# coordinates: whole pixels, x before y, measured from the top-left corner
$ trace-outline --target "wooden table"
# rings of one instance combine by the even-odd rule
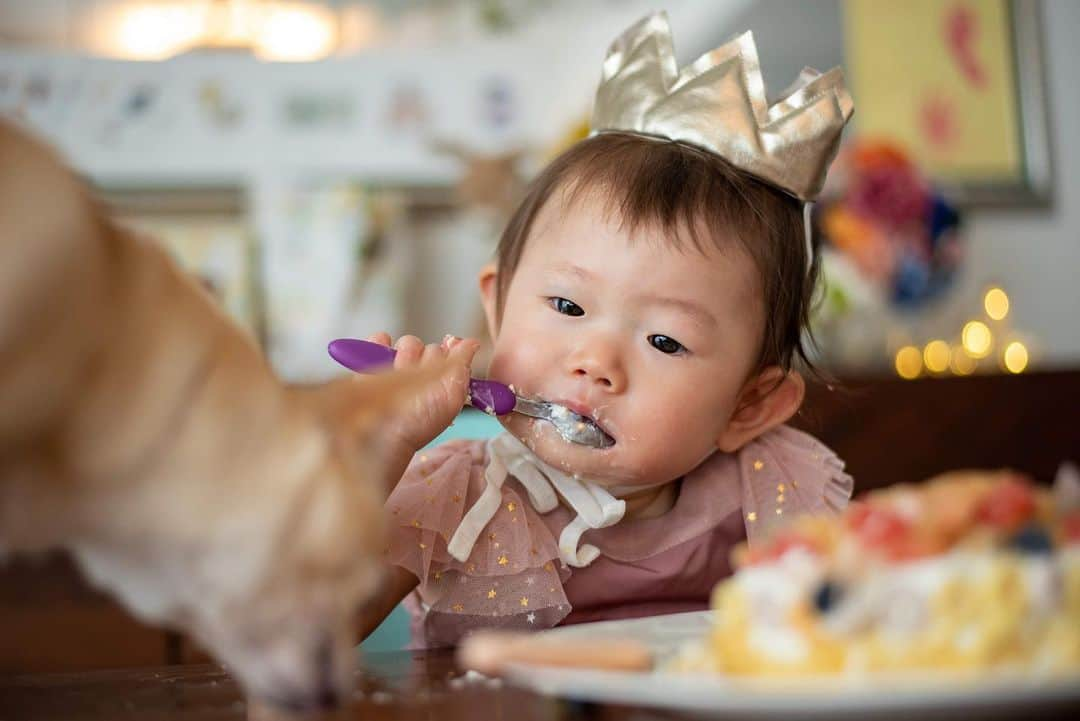
[[[370,653],[357,673],[354,695],[348,707],[334,713],[303,717],[303,721],[462,721],[668,721],[701,718],[661,709],[575,702],[535,694],[491,679],[466,677],[456,666],[451,651]],[[135,721],[249,721],[248,708],[236,684],[219,666],[204,664],[150,668],[8,676],[0,676],[0,721]],[[918,713],[919,721],[985,720],[1010,721],[1032,718],[1048,721],[1080,719],[1080,708],[1059,701],[1036,704],[1029,713],[986,707],[975,712],[937,709]],[[712,716],[727,721],[775,721],[784,716],[725,714]],[[910,712],[866,716],[867,721],[911,721]],[[254,715],[256,721],[301,721],[295,717]],[[805,721],[827,721],[833,716],[798,716]],[[851,721],[865,717],[848,715],[841,718]]]
[[[348,709],[318,717],[322,721],[412,719],[427,721],[454,721],[461,719],[484,721],[557,721],[600,720],[641,721],[681,717],[667,713],[643,709],[575,703],[542,696],[491,680],[466,676],[456,666],[451,651],[369,653],[358,672],[354,696]],[[120,720],[173,721],[246,720],[248,709],[235,682],[217,665],[188,665],[150,668],[8,676],[0,676],[0,721],[18,721],[23,719],[77,721]]]

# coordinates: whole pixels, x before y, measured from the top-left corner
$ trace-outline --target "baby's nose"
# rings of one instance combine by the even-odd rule
[[[614,348],[599,344],[583,350],[570,357],[569,367],[572,374],[611,392],[619,392],[625,387],[626,377],[623,366],[618,354]]]
[[[614,385],[612,380],[608,376],[613,374],[605,372],[599,369],[591,369],[584,367],[579,367],[574,370],[574,374],[580,376],[587,378],[596,384],[610,388]]]

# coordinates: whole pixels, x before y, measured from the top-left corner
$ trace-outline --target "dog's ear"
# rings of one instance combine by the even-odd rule
[[[306,404],[310,404],[325,423],[341,437],[351,440],[362,440],[377,434],[378,427],[389,424],[393,414],[405,410],[410,402],[416,402],[425,389],[454,370],[454,362],[447,360],[420,367],[364,375],[356,374],[316,386],[293,387],[293,392],[298,393]]]

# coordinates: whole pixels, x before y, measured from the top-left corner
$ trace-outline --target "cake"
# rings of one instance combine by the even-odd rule
[[[687,665],[739,676],[857,675],[902,671],[1018,671],[1026,675],[1055,676],[1080,672],[1080,486],[1073,471],[1065,473],[1052,490],[1014,472],[949,473],[916,486],[899,486],[872,493],[852,503],[840,518],[800,518],[764,542],[736,551],[737,572],[718,586],[712,598],[716,616],[708,643]]]

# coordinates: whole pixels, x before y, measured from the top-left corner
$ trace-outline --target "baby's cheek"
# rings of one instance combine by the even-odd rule
[[[638,416],[639,423],[634,435],[640,439],[638,452],[644,455],[640,462],[650,465],[662,464],[671,466],[672,472],[676,475],[685,471],[681,466],[695,463],[714,449],[720,428],[718,415],[714,409],[705,407],[699,399],[685,399],[671,398],[670,402],[656,408],[652,414]]]
[[[492,361],[489,371],[490,376],[505,383],[512,384],[518,395],[535,395],[540,392],[539,381],[543,379],[542,372],[543,365],[540,353],[523,351],[520,347],[511,351],[506,351],[496,354]]]

